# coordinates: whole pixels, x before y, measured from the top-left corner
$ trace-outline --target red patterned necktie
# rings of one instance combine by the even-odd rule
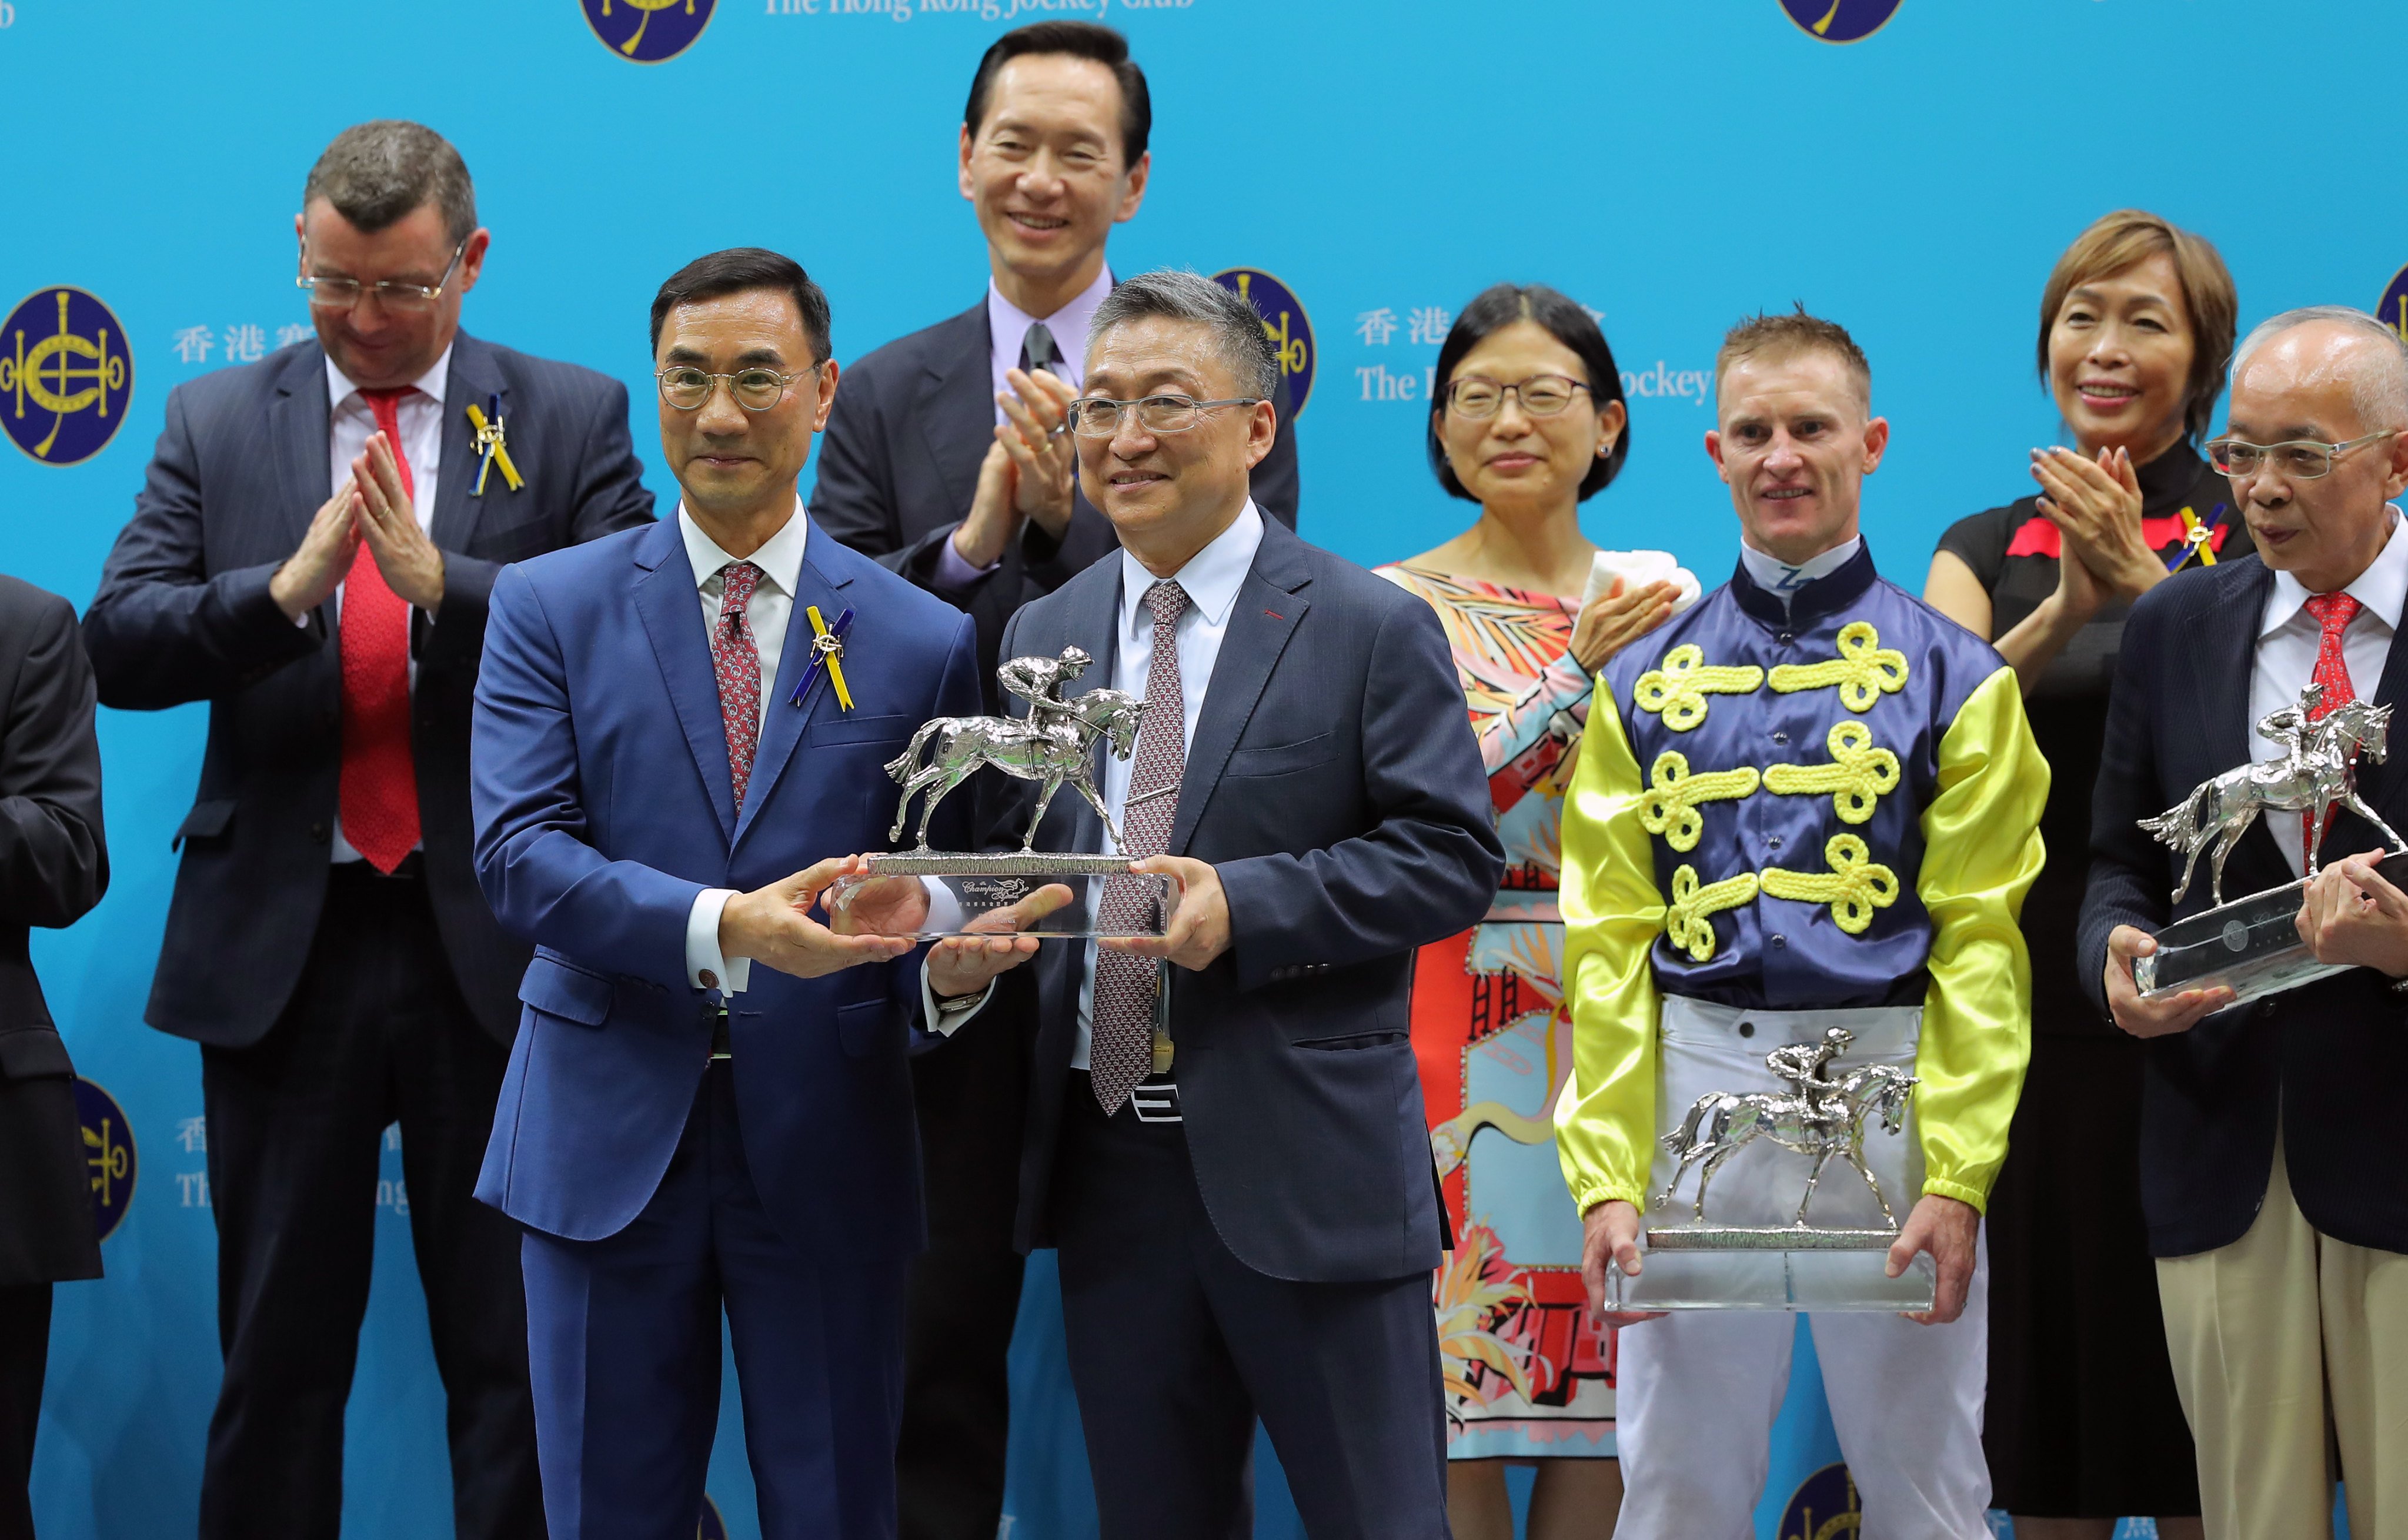
[[[1184,699],[1176,645],[1176,623],[1191,601],[1178,582],[1164,580],[1151,585],[1143,598],[1154,619],[1144,710],[1122,819],[1123,850],[1134,859],[1167,851],[1184,765]],[[1098,948],[1096,961],[1091,1018],[1090,1069],[1094,1093],[1107,1116],[1113,1114],[1152,1069],[1154,1023],[1160,972],[1154,959]],[[1132,924],[1148,902],[1153,883],[1121,876],[1107,879],[1097,917],[1107,931]]]
[[[338,800],[342,831],[349,843],[380,872],[391,874],[420,841],[421,830],[411,736],[408,666],[410,607],[389,585],[364,540],[345,578],[339,610],[341,751]],[[359,391],[391,447],[405,493],[414,497],[414,479],[398,427],[397,406],[414,388]]]
[[[2311,681],[2321,687],[2320,696],[2307,719],[2313,724],[2335,709],[2357,699],[2347,668],[2344,649],[2344,635],[2352,619],[2363,608],[2362,604],[2344,591],[2308,596],[2304,607],[2321,627],[2318,651]],[[2314,810],[2302,814],[2303,864],[2314,862]]]
[[[751,562],[737,562],[722,569],[724,586],[718,622],[713,628],[711,647],[721,702],[735,806],[739,813],[743,807],[757,744],[760,715],[760,655],[749,618],[749,604],[764,573]]]

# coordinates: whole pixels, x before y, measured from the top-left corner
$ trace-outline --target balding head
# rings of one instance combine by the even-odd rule
[[[2231,376],[2237,394],[2245,373],[2262,363],[2290,390],[2335,380],[2344,383],[2357,418],[2350,431],[2337,435],[2336,441],[2383,430],[2408,429],[2408,349],[2389,327],[2367,313],[2344,306],[2319,306],[2286,311],[2255,327],[2237,350]]]

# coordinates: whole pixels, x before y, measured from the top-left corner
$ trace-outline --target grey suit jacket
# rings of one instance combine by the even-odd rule
[[[1232,945],[1205,970],[1165,969],[1175,1070],[1197,1184],[1222,1238],[1247,1265],[1272,1276],[1314,1281],[1389,1279],[1429,1269],[1440,1258],[1441,1223],[1408,1016],[1415,948],[1460,932],[1485,914],[1504,866],[1481,758],[1462,706],[1461,689],[1438,616],[1420,599],[1267,521],[1262,543],[1236,601],[1186,760],[1168,851],[1213,863],[1228,895]],[[1050,1245],[1053,1161],[1074,1046],[1084,948],[1056,943],[1009,979],[1035,991],[1039,1023],[1023,1172],[1020,1245]],[[1018,614],[1005,639],[1014,656],[1083,647],[1107,676],[1115,656],[1121,563],[1099,563]],[[987,777],[980,821],[988,848],[1016,848],[1033,806],[1031,784]],[[1050,806],[1036,844],[1046,850],[1097,850],[1103,831],[1084,803],[1064,796]]]

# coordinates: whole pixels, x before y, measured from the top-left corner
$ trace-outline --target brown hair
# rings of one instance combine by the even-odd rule
[[[2038,374],[2044,387],[2052,384],[2048,341],[2070,292],[2078,286],[2119,274],[2157,253],[2171,256],[2193,338],[2194,353],[2184,400],[2186,435],[2195,440],[2207,431],[2234,347],[2238,298],[2229,272],[2213,243],[2145,210],[2121,209],[2100,217],[2077,236],[2059,258],[2050,275],[2041,301],[2036,355]]]
[[[1741,362],[1760,356],[1786,357],[1817,349],[1836,355],[1854,377],[1869,409],[1870,372],[1866,355],[1842,325],[1808,314],[1799,301],[1792,313],[1761,313],[1742,321],[1727,332],[1714,360],[1716,392],[1728,369]]]
[[[445,223],[447,238],[463,243],[478,226],[470,175],[456,149],[436,132],[415,122],[383,119],[347,128],[331,142],[306,178],[303,208],[318,198],[326,198],[340,216],[364,234],[376,235],[430,202],[437,207]]]

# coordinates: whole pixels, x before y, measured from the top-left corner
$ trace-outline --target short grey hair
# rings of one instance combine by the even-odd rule
[[[435,204],[443,218],[448,238],[457,245],[478,228],[472,180],[462,158],[452,143],[423,125],[401,120],[380,120],[356,125],[339,134],[312,166],[305,184],[303,207],[322,197],[349,222],[366,235],[382,231],[427,203]]]
[[[1216,348],[1241,390],[1278,406],[1282,400],[1280,363],[1259,316],[1247,300],[1215,281],[1191,271],[1162,269],[1138,275],[1117,285],[1097,307],[1089,326],[1087,344],[1089,350],[1112,328],[1152,317],[1203,324],[1212,330]]]
[[[2398,333],[2372,315],[2347,306],[2323,305],[2294,308],[2278,314],[2253,328],[2235,351],[2231,378],[2237,383],[2255,351],[2277,335],[2309,324],[2331,321],[2364,335],[2375,345],[2348,366],[2353,402],[2364,432],[2408,430],[2408,349]]]

